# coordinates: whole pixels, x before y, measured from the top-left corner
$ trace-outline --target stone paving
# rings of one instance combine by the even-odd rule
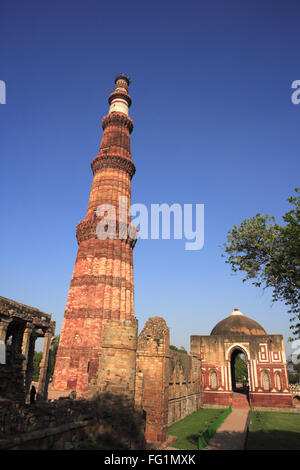
[[[249,408],[233,408],[232,412],[227,417],[217,430],[214,436],[213,436],[204,450],[244,450],[247,433],[248,421],[250,410]],[[173,436],[169,436],[166,442],[158,448],[165,450],[179,450],[176,448],[172,447],[172,444],[177,438]]]
[[[250,410],[245,408],[241,409],[235,407],[218,429],[215,434],[210,440],[208,445],[204,450],[244,450],[245,443],[247,432],[249,414]]]

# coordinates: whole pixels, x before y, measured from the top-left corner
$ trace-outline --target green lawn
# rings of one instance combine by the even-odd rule
[[[179,449],[190,450],[198,450],[198,439],[201,433],[205,431],[210,425],[214,423],[219,416],[224,412],[225,408],[223,409],[200,409],[182,420],[172,425],[168,429],[168,434],[173,436],[177,436],[178,438],[176,442],[172,443],[172,447],[175,447]]]
[[[300,450],[300,414],[292,413],[263,412],[251,411],[249,430],[247,445],[247,450]]]

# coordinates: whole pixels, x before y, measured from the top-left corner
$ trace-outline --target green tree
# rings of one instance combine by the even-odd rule
[[[35,351],[34,353],[33,364],[33,370],[34,368],[33,377],[33,381],[38,381],[39,375],[39,371],[40,363],[42,359],[43,354],[44,353]],[[56,336],[53,343],[51,359],[50,372],[50,377],[52,378],[53,376],[56,358],[57,349],[58,349],[59,340],[60,336]]]
[[[288,308],[288,312],[292,314],[290,327],[295,338],[300,337],[300,194],[300,189],[296,188],[296,197],[290,197],[288,200],[294,207],[283,216],[283,225],[279,225],[273,216],[257,214],[253,217],[242,222],[240,226],[236,225],[227,233],[227,242],[222,245],[224,251],[222,255],[227,258],[225,262],[230,264],[233,272],[243,271],[245,275],[242,282],[252,279],[255,287],[272,288],[273,301],[282,300]]]
[[[60,335],[59,335],[55,337],[52,349],[51,364],[51,369],[50,376],[52,379],[53,375],[55,366],[56,359],[56,356],[58,348],[60,337]]]
[[[36,352],[35,350],[34,354],[33,363],[33,376],[32,380],[36,382],[37,380],[38,382],[39,374],[39,368],[43,353],[41,352]]]
[[[296,357],[290,356],[289,357],[287,362],[288,370],[289,382],[292,384],[296,384],[300,383],[300,355],[299,353]]]
[[[234,365],[235,371],[235,377],[236,381],[241,382],[244,380],[244,377],[248,378],[248,370],[246,362],[245,362],[241,356],[241,354],[238,354],[235,359]]]
[[[173,345],[170,345],[170,349],[186,354],[188,354],[188,353],[184,347],[182,346],[179,348]]]

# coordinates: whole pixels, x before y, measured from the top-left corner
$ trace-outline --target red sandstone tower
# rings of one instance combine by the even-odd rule
[[[86,216],[78,225],[76,235],[79,247],[69,291],[57,356],[52,389],[64,391],[75,390],[80,394],[96,384],[98,389],[126,393],[133,397],[134,392],[137,325],[134,315],[133,252],[136,239],[135,235],[130,236],[132,229],[129,212],[119,207],[120,198],[125,196],[129,209],[131,197],[131,180],[135,172],[135,166],[131,159],[130,137],[133,127],[133,122],[128,115],[131,99],[128,93],[129,79],[122,74],[115,78],[115,91],[109,96],[110,112],[102,119],[103,135],[99,152],[91,165],[94,176]],[[99,213],[99,207],[107,203],[114,208],[116,216],[115,233],[111,233],[110,212]],[[98,223],[107,220],[108,238],[100,238],[97,229]]]

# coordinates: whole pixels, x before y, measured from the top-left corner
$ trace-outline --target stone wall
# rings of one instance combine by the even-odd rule
[[[0,401],[0,449],[50,449],[83,448],[90,448],[105,445],[109,448],[113,446],[118,449],[143,449],[145,445],[144,432],[145,425],[142,413],[136,412],[124,397],[107,394],[103,394],[92,400],[72,400],[67,398],[56,400],[51,403],[36,402],[32,405],[23,405],[7,400]]]
[[[20,353],[15,351],[11,346],[6,346],[6,364],[0,364],[0,397],[15,400],[19,402],[25,402],[25,397],[24,374],[23,369],[24,356]]]
[[[97,392],[107,392],[121,394],[127,397],[133,404],[134,398],[135,384],[137,336],[138,327],[137,320],[111,320],[106,322],[103,334],[97,381]]]
[[[200,364],[198,359],[187,354],[186,354],[172,350],[170,350],[170,360],[168,404],[168,426],[180,420],[199,409],[201,405],[200,369]]]
[[[162,441],[166,440],[167,434],[168,412],[169,359],[170,354],[169,343],[169,330],[163,318],[157,317],[149,318],[138,338],[138,343],[136,361],[136,374],[143,373],[143,409],[146,414],[146,439],[149,441]]]
[[[197,358],[169,349],[169,329],[164,319],[159,317],[151,317],[146,323],[138,339],[136,366],[136,403],[141,406],[146,414],[146,440],[157,442],[165,441],[167,437],[167,429],[169,425],[183,418],[198,409],[201,405],[200,376],[200,364]],[[143,387],[140,386],[143,379]]]

